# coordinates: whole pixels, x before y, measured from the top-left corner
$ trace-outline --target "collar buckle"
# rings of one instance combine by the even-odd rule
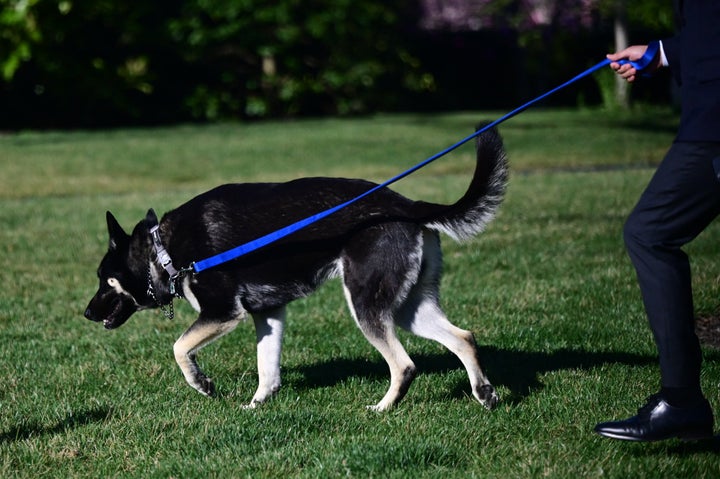
[[[151,227],[150,232],[152,240],[155,250],[158,262],[172,278],[178,275],[178,272],[174,266],[170,257],[167,251],[164,247],[161,240],[159,229],[159,223]]]

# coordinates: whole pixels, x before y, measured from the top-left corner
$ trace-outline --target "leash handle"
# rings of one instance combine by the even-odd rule
[[[296,222],[251,241],[203,260],[192,263],[190,267],[196,274],[206,270],[232,260],[256,250],[292,234],[356,202],[380,189],[388,186],[411,174],[473,139],[488,130],[513,117],[560,90],[610,64],[610,60],[606,59],[564,83],[530,101],[490,123],[463,139],[392,178],[341,204]],[[659,42],[652,42],[648,47],[643,57],[636,61],[622,60],[616,63],[624,64],[629,63],[639,71],[645,70],[659,51]]]
[[[660,49],[660,41],[653,41],[648,44],[645,52],[641,58],[637,60],[633,61],[626,59],[622,59],[616,62],[621,65],[630,64],[637,70],[642,73],[651,63],[658,53]],[[608,60],[608,64],[613,62]]]

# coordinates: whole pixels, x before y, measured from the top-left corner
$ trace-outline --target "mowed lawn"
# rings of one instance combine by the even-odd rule
[[[430,115],[384,115],[362,118],[67,132],[0,133],[0,477],[156,477],[160,478],[231,477],[420,477],[459,478],[514,477],[708,478],[720,476],[719,442],[634,444],[603,439],[591,432],[596,422],[632,415],[659,383],[654,347],[621,237],[622,223],[672,140],[676,115],[664,110],[626,112],[530,110],[500,126],[512,167],[506,201],[486,233],[462,245],[443,237],[445,265],[441,302],[452,321],[476,334],[485,371],[502,396],[498,409],[489,412],[471,398],[466,373],[457,359],[439,345],[401,332],[401,338],[421,372],[403,402],[393,410],[381,414],[365,410],[384,396],[389,380],[386,364],[353,324],[337,280],[289,307],[283,362],[283,388],[274,400],[255,410],[244,410],[257,385],[252,321],[201,351],[198,361],[217,384],[218,398],[204,398],[186,384],[172,354],[172,344],[195,318],[189,305],[176,300],[176,319],[167,321],[157,310],[138,313],[119,329],[109,332],[81,316],[97,285],[96,268],[107,247],[105,212],[110,209],[129,231],[150,207],[161,213],[220,183],[252,181],[281,181],[309,175],[358,177],[382,182],[470,134],[478,121],[496,119],[502,112],[476,112]],[[466,145],[392,187],[414,199],[451,203],[464,193],[474,168],[473,146]],[[715,316],[720,304],[720,222],[686,248],[692,257],[698,316]],[[707,345],[702,380],[712,406],[720,414],[720,353]]]

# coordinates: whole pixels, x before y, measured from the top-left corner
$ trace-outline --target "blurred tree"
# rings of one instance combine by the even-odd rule
[[[483,58],[507,69],[514,81],[505,81],[490,100],[512,102],[575,70],[577,58],[589,58],[598,50],[594,32],[612,17],[617,0],[281,0],[155,0],[151,2],[120,0],[0,0],[0,126],[83,126],[319,114],[349,114],[433,103],[422,92],[457,96],[455,102],[437,101],[439,107],[458,105],[468,107],[483,87],[465,63]],[[671,23],[670,5],[657,5],[654,0],[627,2],[629,28],[659,29]],[[446,80],[454,76],[469,84],[476,82],[471,93],[437,85],[441,74]],[[430,31],[459,32],[456,38],[433,36]],[[483,33],[471,39],[463,34],[467,31]],[[422,63],[431,58],[432,72]]]
[[[53,124],[69,116],[79,123],[106,122],[149,122],[179,120],[334,113],[347,114],[393,107],[403,90],[416,91],[433,87],[431,77],[425,75],[407,43],[408,33],[417,23],[413,0],[367,0],[360,2],[349,0],[275,0],[158,0],[151,2],[129,2],[125,0],[96,0],[88,3],[69,0],[1,0],[0,21],[0,62],[4,80],[0,94],[20,111],[14,112],[14,120]]]
[[[559,0],[420,0],[423,13],[421,24],[423,28],[434,30],[443,29],[462,31],[511,26],[521,31],[530,30],[539,26],[553,25],[574,30],[595,27],[601,18],[613,18],[619,9],[626,11],[632,25],[652,30],[670,30],[673,25],[672,6],[670,1],[659,2],[654,0]]]
[[[0,0],[0,71],[5,82],[11,80],[21,63],[30,59],[32,54],[33,45],[40,41],[41,37],[36,20],[31,8],[39,0]]]
[[[182,95],[182,87],[176,92],[175,75],[182,73],[182,64],[164,26],[165,18],[177,10],[175,1],[129,2],[118,0],[98,0],[90,2],[74,2],[70,0],[35,0],[22,11],[34,29],[34,41],[29,46],[25,61],[16,66],[10,79],[1,85],[5,115],[12,114],[12,118],[1,118],[3,123],[34,124],[46,126],[140,123],[172,120],[179,111],[173,107]],[[0,63],[8,57],[0,54]],[[6,4],[2,14],[9,11]]]
[[[424,76],[419,63],[406,43],[407,33],[417,24],[413,0],[368,0],[361,2],[349,0],[279,0],[271,3],[260,0],[158,0],[151,2],[104,0],[77,2],[70,0],[2,0],[1,26],[5,27],[0,40],[4,95],[24,110],[15,115],[31,114],[42,123],[55,123],[64,120],[74,123],[108,122],[113,123],[170,121],[190,118],[200,120],[234,117],[257,117],[321,113],[348,114],[393,107],[401,96],[386,92],[416,91],[433,87],[431,77]]]
[[[423,88],[421,67],[410,52],[405,40],[408,30],[413,27],[412,1],[398,0],[389,3],[382,0],[315,0],[311,2],[288,0],[269,2],[258,0],[186,0],[179,15],[168,22],[174,42],[182,49],[184,59],[195,66],[200,79],[188,100],[188,106],[196,117],[212,118],[230,115],[254,116],[335,113],[345,114],[368,111],[380,106],[387,107],[392,98],[386,93],[385,87],[414,89]]]
[[[602,14],[613,19],[614,25],[614,50],[619,51],[630,45],[631,26],[640,28],[646,31],[665,32],[669,35],[673,27],[673,14],[670,0],[661,5],[655,0],[637,0],[630,2],[626,0],[599,0],[598,4]],[[615,81],[615,100],[620,108],[628,108],[630,103],[629,86],[627,82],[616,76]],[[648,42],[648,37],[635,40],[641,42]]]
[[[554,71],[562,71],[564,65],[574,65],[578,58],[583,58],[583,42],[593,42],[591,48],[595,50],[599,47],[606,51],[626,48],[633,32],[640,32],[640,37],[635,41],[648,41],[647,34],[668,34],[672,31],[673,21],[671,1],[659,2],[655,0],[530,0],[421,0],[424,14],[421,24],[423,28],[431,30],[473,31],[483,29],[512,29],[517,32],[519,50],[516,54],[524,57],[521,68],[530,77],[540,79],[541,84]],[[604,105],[611,107],[629,105],[629,94],[627,82],[617,80],[610,72],[602,72],[596,77]],[[613,35],[599,45],[587,32],[603,32],[609,23]]]

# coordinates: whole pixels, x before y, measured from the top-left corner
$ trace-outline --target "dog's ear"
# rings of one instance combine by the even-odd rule
[[[109,238],[109,249],[113,250],[117,249],[119,244],[124,241],[128,241],[128,235],[123,229],[110,211],[107,211],[106,216]]]
[[[152,208],[148,210],[146,217],[146,221],[150,224],[157,225],[158,223],[158,218],[154,210]]]

